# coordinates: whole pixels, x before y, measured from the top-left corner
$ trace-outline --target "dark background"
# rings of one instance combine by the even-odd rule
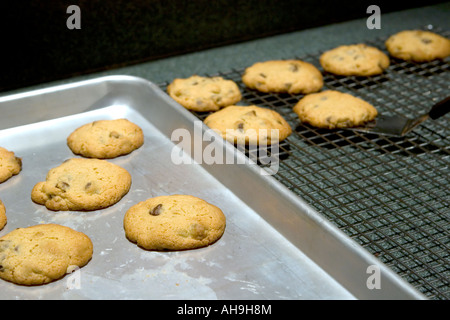
[[[0,79],[0,92],[41,83],[123,66],[228,44],[369,16],[366,11],[369,4],[377,4],[384,13],[435,4],[446,1],[375,1],[287,0],[283,1],[267,0],[193,0],[189,1],[169,0],[128,1],[124,0],[38,1],[20,1],[1,5],[1,24],[3,58]],[[66,26],[66,22],[70,15],[66,12],[68,5],[78,5],[81,10],[81,30],[69,30]]]

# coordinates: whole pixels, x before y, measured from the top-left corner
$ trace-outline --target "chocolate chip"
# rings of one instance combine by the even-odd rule
[[[268,77],[263,73],[260,73],[259,75],[264,78]]]
[[[59,189],[60,189],[65,192],[70,186],[68,183],[61,181],[57,183],[55,187]]]
[[[428,44],[432,42],[432,40],[427,38],[422,38],[421,40],[424,44]]]
[[[121,135],[117,132],[115,131],[111,131],[113,132],[110,132],[109,137],[115,138],[119,138],[120,136]]]
[[[90,188],[92,184],[93,183],[89,182],[85,185],[84,189],[86,190]]]
[[[158,205],[149,211],[149,214],[155,216],[157,216],[161,214],[162,208],[162,204],[158,204]]]
[[[256,116],[257,115],[255,110],[252,110],[252,111],[245,113],[244,116]]]
[[[210,98],[213,98],[211,99],[217,103],[221,103],[220,102],[222,99],[222,97],[218,95],[214,95]]]
[[[190,227],[189,233],[192,237],[193,238],[197,240],[201,240],[205,238],[206,237],[208,232],[207,228],[203,225],[198,223],[192,223]]]
[[[240,122],[239,124],[238,122],[237,129],[237,130],[242,131],[244,130],[244,123]]]
[[[289,70],[292,72],[298,72],[299,68],[299,66],[295,64],[290,64],[289,66]]]

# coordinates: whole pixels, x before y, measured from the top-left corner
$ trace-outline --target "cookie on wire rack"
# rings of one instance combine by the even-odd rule
[[[348,76],[370,76],[383,73],[385,69],[389,67],[390,63],[389,57],[387,55],[377,48],[363,44],[354,44],[352,45],[343,45],[327,51],[320,56],[320,62],[324,70],[337,75]]]
[[[277,112],[268,108],[259,107],[255,105],[249,106],[231,106],[211,114],[205,118],[204,123],[209,127],[219,133],[225,139],[232,143],[241,144],[249,144],[253,145],[264,144],[270,145],[284,140],[293,132],[288,122]]]
[[[418,62],[425,62],[440,59],[444,59],[450,55],[450,39],[444,37],[436,33],[430,31],[416,30],[405,30],[392,35],[388,38],[385,43],[387,49],[391,56],[402,60]]]
[[[347,93],[331,90],[328,90],[308,95],[304,97],[294,106],[293,110],[298,116],[301,122],[309,124],[315,127],[328,129],[354,127],[362,125],[374,119],[378,113],[375,107],[363,100]]]
[[[235,82],[218,76],[214,77],[207,77],[196,75],[186,78],[179,78],[175,79],[168,85],[167,89],[168,95],[184,107],[189,110],[200,112],[207,112],[216,111],[220,109],[237,103],[243,98],[239,88]]]
[[[306,94],[319,91],[323,86],[323,78],[321,73],[313,64],[299,60],[292,59],[290,60],[273,60],[256,63],[245,69],[242,79],[243,82],[248,88],[267,93],[279,93],[302,94]]]

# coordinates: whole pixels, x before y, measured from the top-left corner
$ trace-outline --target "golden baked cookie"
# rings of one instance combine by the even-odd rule
[[[323,87],[323,78],[321,73],[313,64],[299,60],[270,60],[272,61],[258,62],[247,68],[244,72],[242,79],[243,83],[249,88],[262,92],[284,93],[297,94],[305,94],[318,91]]]
[[[5,207],[2,201],[0,199],[0,230],[2,230],[6,224],[7,222],[6,212]]]
[[[93,245],[90,239],[84,233],[78,232],[68,227],[55,224],[43,224],[24,228],[18,228],[0,238],[0,278],[21,285],[39,285],[48,283],[61,278],[67,273],[70,273],[75,266],[80,268],[86,265],[92,257],[93,251]]]
[[[225,79],[221,77],[205,77],[194,75],[184,79],[179,78],[174,80],[167,88],[167,91],[170,96],[184,107],[189,110],[201,112],[216,111],[222,108],[236,103],[240,101],[242,96],[238,86],[234,81]]]
[[[0,183],[4,182],[10,178],[14,175],[16,175],[21,171],[22,167],[22,163],[21,158],[15,156],[14,152],[8,150],[0,146]]]
[[[252,105],[253,106],[231,106],[211,114],[205,118],[204,122],[207,126],[216,131],[225,139],[233,143],[240,144],[270,144],[279,142],[285,139],[292,133],[292,129],[285,119],[280,114],[273,110]]]
[[[382,73],[390,64],[389,57],[379,49],[374,47],[368,46],[364,44],[355,44],[351,45],[343,45],[327,51],[320,56],[320,63],[325,71],[338,75],[349,76],[370,76]]]
[[[66,211],[70,210],[77,211],[103,209],[116,203],[129,191],[131,184],[131,176],[128,171],[121,167],[105,160],[95,159],[73,158],[66,161],[59,166],[50,170],[46,177],[46,181],[37,183],[32,190],[31,197],[33,201],[55,211]]]
[[[402,60],[420,62],[431,61],[437,59],[443,59],[450,55],[450,39],[429,31],[415,30],[405,30],[390,36],[385,43],[387,49],[391,56]]]
[[[78,128],[69,135],[67,139],[67,143],[72,152],[79,155],[90,158],[98,158],[103,159],[114,158],[119,156],[128,154],[142,146],[144,142],[144,137],[142,129],[140,127],[126,119],[117,119],[115,120],[101,120],[86,124]]]
[[[301,122],[308,123],[313,126],[321,128],[329,128],[327,129],[353,127],[362,125],[367,122],[373,120],[377,114],[377,110],[372,105],[361,99],[353,96],[349,94],[331,90],[321,92],[308,95],[302,98],[295,106],[293,110],[299,117]]]
[[[226,225],[226,218],[221,209],[199,198],[189,195],[171,195],[167,196],[160,196],[148,199],[133,206],[127,211],[124,217],[124,229],[127,238],[141,247],[148,250],[179,250],[192,249],[207,246],[215,242],[223,235]]]

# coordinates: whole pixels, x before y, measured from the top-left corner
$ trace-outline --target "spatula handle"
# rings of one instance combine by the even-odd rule
[[[450,111],[450,96],[440,101],[433,106],[429,112],[429,114],[430,118],[434,119],[434,120],[439,118],[444,115]]]

